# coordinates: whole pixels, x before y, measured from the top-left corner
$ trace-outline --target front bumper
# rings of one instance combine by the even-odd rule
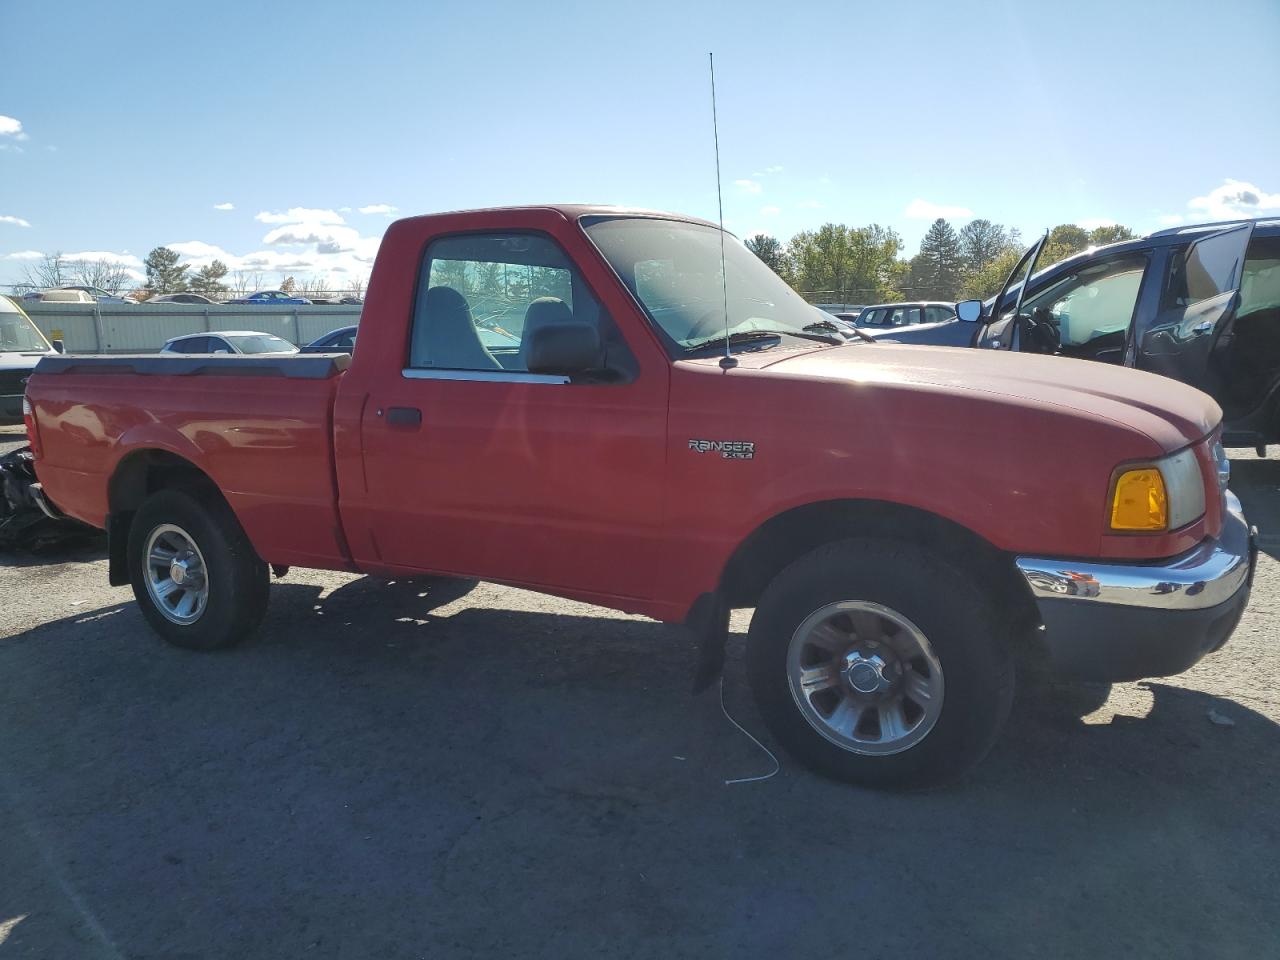
[[[0,425],[15,425],[23,422],[22,405],[23,393],[12,395],[0,393]]]
[[[1248,526],[1237,498],[1228,490],[1221,538],[1206,541],[1181,556],[1154,564],[1119,564],[1018,557],[1015,561],[1035,600],[1044,628],[1044,638],[1056,674],[1075,679],[1119,681],[1181,673],[1226,642],[1240,620],[1248,601],[1257,555],[1256,531]]]

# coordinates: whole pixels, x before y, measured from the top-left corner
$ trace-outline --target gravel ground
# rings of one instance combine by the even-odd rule
[[[1277,759],[1280,754],[1280,537],[1266,537],[1251,607],[1230,645],[1181,677],[1136,684],[1039,688],[1020,697],[1004,737],[978,771],[958,787],[922,795],[885,795],[827,783],[782,757],[782,773],[764,782],[725,786],[724,779],[768,772],[770,762],[723,719],[715,692],[688,697],[694,653],[681,629],[488,583],[466,590],[299,571],[276,583],[263,634],[238,650],[203,657],[164,647],[146,628],[126,588],[108,588],[100,550],[45,558],[0,557],[0,958],[574,957],[883,956],[916,957],[1275,957],[1280,938]],[[1234,486],[1264,534],[1280,531],[1280,461],[1238,450]],[[725,694],[729,710],[768,744],[740,670],[743,620],[736,621]]]

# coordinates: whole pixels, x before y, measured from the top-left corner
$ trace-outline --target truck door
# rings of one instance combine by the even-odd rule
[[[1233,323],[1239,303],[1239,293],[1246,254],[1253,231],[1252,222],[1200,237],[1182,253],[1169,257],[1158,313],[1139,341],[1136,366],[1186,382],[1217,397],[1222,395],[1224,365],[1221,358],[1230,352],[1234,335]]]
[[[621,597],[649,595],[661,519],[668,368],[641,370],[606,307],[561,247],[548,235],[531,232],[474,232],[433,238],[423,255],[403,369],[371,387],[361,418],[366,490],[355,508],[367,518],[372,539],[366,557],[352,540],[358,563],[437,571]],[[570,378],[528,372],[526,355],[532,331],[542,324],[578,321],[596,326],[600,340],[599,370],[588,376]]]

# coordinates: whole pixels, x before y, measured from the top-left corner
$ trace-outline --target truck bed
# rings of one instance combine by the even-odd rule
[[[337,490],[333,459],[333,405],[336,388],[350,360],[346,355],[169,357],[147,356],[61,356],[42,359],[26,391],[36,413],[43,455],[39,472],[46,495],[60,511],[102,528],[113,508],[111,491],[128,472],[131,458],[179,458],[203,471],[223,493],[262,559],[272,563],[329,567],[345,565],[346,551],[337,510]]]

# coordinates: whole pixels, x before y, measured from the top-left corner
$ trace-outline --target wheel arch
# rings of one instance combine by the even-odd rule
[[[764,521],[739,544],[724,567],[718,590],[728,608],[753,607],[767,584],[789,564],[826,543],[857,537],[868,537],[909,542],[930,549],[952,563],[976,575],[977,579],[992,590],[996,601],[1016,622],[1037,620],[1034,602],[1017,572],[1012,557],[969,528],[936,513],[892,501],[860,499],[818,501],[789,509]]]
[[[131,524],[138,508],[151,494],[163,489],[181,487],[196,491],[202,496],[215,496],[225,501],[218,486],[211,477],[190,460],[172,451],[157,447],[146,447],[133,450],[120,459],[108,480],[107,499],[107,523],[109,563],[108,580],[112,586],[128,585],[130,581],[126,552]]]

